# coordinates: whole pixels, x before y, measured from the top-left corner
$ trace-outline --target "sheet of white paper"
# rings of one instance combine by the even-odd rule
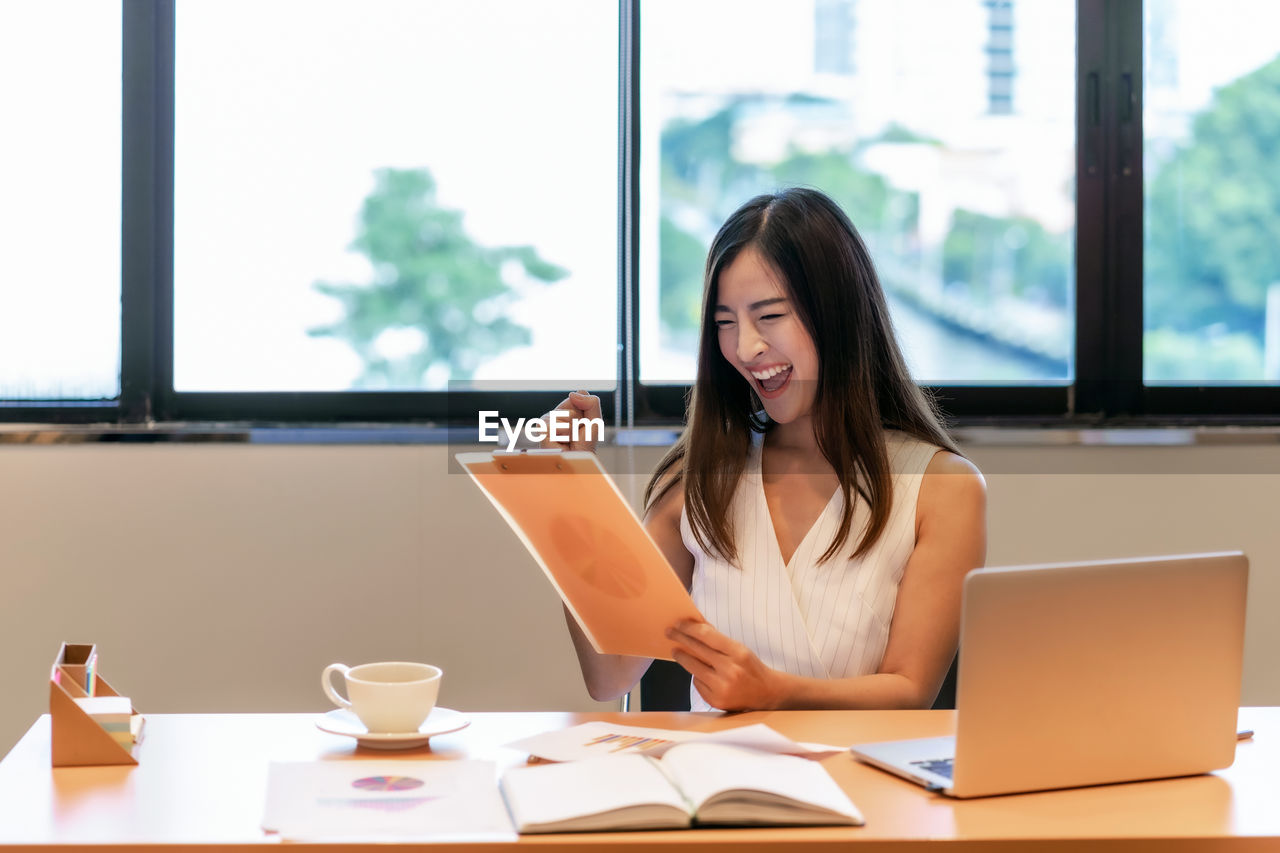
[[[823,744],[792,741],[765,724],[759,723],[745,726],[699,734],[694,740],[734,745],[766,752],[785,754],[818,759],[843,752],[847,748]]]
[[[685,731],[638,727],[600,721],[584,723],[567,729],[554,730],[511,742],[507,746],[548,761],[569,761],[620,753],[643,753],[658,755],[670,746],[687,738],[690,733]]]
[[[358,761],[273,762],[270,766],[263,829],[280,833],[281,839],[300,841],[508,841],[517,838],[498,790],[494,763],[483,761],[383,761]]]
[[[596,721],[561,730],[552,731],[514,741],[506,745],[547,761],[573,761],[607,754],[640,753],[658,756],[677,743],[693,741],[707,741],[731,744],[762,751],[818,758],[844,751],[844,748],[819,744],[798,743],[785,737],[765,724],[760,723],[712,732],[639,727]]]

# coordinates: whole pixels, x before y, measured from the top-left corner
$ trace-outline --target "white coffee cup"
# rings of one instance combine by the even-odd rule
[[[349,667],[341,663],[329,664],[322,673],[322,686],[328,698],[340,707],[353,711],[370,733],[405,733],[416,732],[429,715],[437,699],[442,673],[440,668],[429,664],[406,662],[378,662]],[[335,690],[330,675],[336,671],[343,674],[349,699],[342,696]]]

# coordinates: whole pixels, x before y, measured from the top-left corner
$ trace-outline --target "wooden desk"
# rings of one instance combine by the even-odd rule
[[[794,739],[837,744],[947,734],[953,730],[953,711],[895,711],[891,712],[761,712],[728,717],[692,714],[475,713],[470,728],[433,739],[432,747],[402,752],[358,751],[352,740],[317,731],[312,714],[230,715],[149,715],[137,767],[49,768],[49,717],[41,717],[0,765],[0,845],[106,850],[149,845],[148,851],[235,846],[243,849],[277,843],[260,829],[268,761],[483,757],[507,766],[525,761],[525,756],[501,745],[516,738],[593,719],[619,719],[635,725],[711,729],[762,721]],[[1067,852],[1088,843],[1088,850],[1280,850],[1280,789],[1274,778],[1280,763],[1280,707],[1241,710],[1241,724],[1256,729],[1256,739],[1239,744],[1235,765],[1216,774],[1179,779],[961,801],[949,800],[839,754],[823,763],[863,811],[868,823],[862,828],[740,829],[522,837],[520,847],[581,851],[606,846],[632,853],[684,850],[712,853],[843,849],[856,842],[860,851],[1048,849]],[[511,844],[466,845],[469,851],[511,850]]]

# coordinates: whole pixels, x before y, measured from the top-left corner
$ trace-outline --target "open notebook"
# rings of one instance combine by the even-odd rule
[[[625,754],[565,763],[513,768],[503,775],[500,787],[519,833],[687,828],[698,825],[862,825],[861,813],[820,764],[799,757],[764,753],[723,744],[692,741],[669,748],[660,759],[640,754]]]

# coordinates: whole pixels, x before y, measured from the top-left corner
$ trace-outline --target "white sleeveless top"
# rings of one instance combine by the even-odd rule
[[[797,546],[789,564],[784,564],[763,490],[760,436],[754,442],[729,510],[738,547],[738,566],[705,552],[695,539],[686,513],[682,511],[680,526],[683,542],[694,558],[691,595],[704,617],[721,632],[748,647],[769,667],[797,675],[820,678],[850,677],[876,673],[883,658],[900,580],[915,543],[916,502],[923,473],[938,448],[894,430],[885,431],[893,490],[892,510],[880,538],[865,555],[853,560],[851,556],[868,522],[869,512],[864,500],[857,503],[844,549],[821,566],[817,561],[833,540],[844,507],[839,489]],[[691,710],[713,710],[691,685]]]

